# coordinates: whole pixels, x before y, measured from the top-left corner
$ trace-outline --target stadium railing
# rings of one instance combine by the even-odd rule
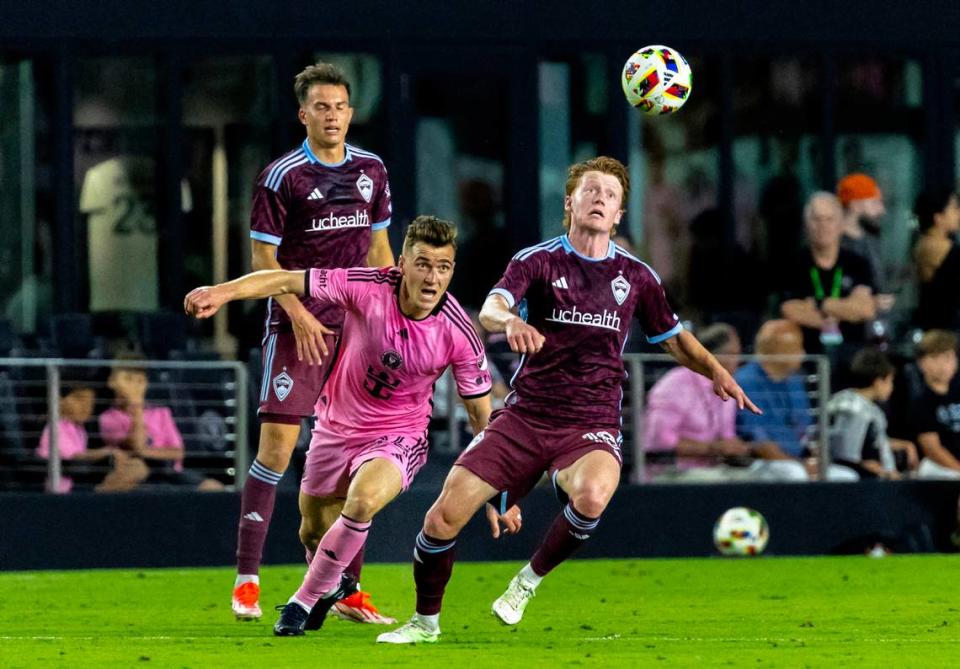
[[[645,424],[648,392],[659,379],[678,364],[671,356],[664,354],[625,354],[624,359],[628,374],[628,378],[624,385],[624,397],[623,412],[625,455],[630,457],[630,479],[635,482],[652,482],[647,470],[651,454],[644,448],[643,439]],[[809,404],[810,423],[805,436],[805,441],[810,451],[815,454],[819,464],[817,477],[824,480],[830,460],[829,436],[826,406],[830,396],[830,364],[827,356],[778,356],[740,355],[740,367],[753,362],[790,362],[800,365],[795,373],[801,381]],[[750,398],[760,406],[782,405],[780,398],[754,394]],[[666,469],[677,467],[676,459],[667,462]]]
[[[248,467],[248,371],[243,363],[205,360],[176,361],[88,359],[35,358],[0,358],[0,489],[60,491],[65,470],[59,447],[60,389],[62,384],[92,388],[95,392],[94,412],[87,424],[88,449],[103,445],[98,430],[97,416],[113,405],[113,396],[105,384],[111,368],[119,364],[126,368],[144,368],[148,377],[146,404],[170,408],[184,442],[184,469],[218,480],[228,488],[242,486]],[[100,480],[111,468],[104,460],[100,463],[69,463],[70,477],[82,485]],[[36,454],[45,425],[50,427],[50,457],[44,460]]]
[[[623,356],[628,376],[623,386],[622,419],[624,470],[633,482],[652,482],[647,470],[651,455],[658,459],[657,468],[661,472],[676,468],[675,457],[647,453],[643,446],[644,425],[648,392],[665,373],[678,365],[671,356],[664,354],[628,353]],[[753,362],[786,360],[800,364],[796,374],[801,377],[810,407],[811,424],[805,440],[819,461],[819,478],[824,479],[830,459],[826,405],[830,396],[830,365],[827,356],[774,356],[740,355],[740,366]],[[519,356],[507,353],[492,353],[488,356],[505,380],[509,380],[515,371]],[[450,436],[443,441],[452,449],[464,445],[463,436],[466,431],[465,414],[461,408],[461,420],[449,425]],[[435,398],[437,402],[446,401],[448,406],[441,412],[443,416],[455,415],[457,398],[451,383],[437,386],[444,391]],[[760,403],[777,403],[777,398],[754,396],[753,401]]]

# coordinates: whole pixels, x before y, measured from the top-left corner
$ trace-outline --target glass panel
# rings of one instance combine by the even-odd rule
[[[679,305],[686,304],[688,288],[688,269],[692,243],[691,224],[698,215],[717,206],[718,181],[719,103],[719,70],[715,60],[684,52],[693,72],[693,88],[690,99],[680,112],[668,116],[648,117],[638,112],[630,126],[630,152],[631,196],[627,208],[627,231],[632,237],[639,252],[661,276],[673,303]]]
[[[250,271],[249,219],[254,185],[261,170],[272,160],[270,127],[274,86],[270,56],[245,55],[204,58],[188,64],[183,68],[183,115],[185,147],[183,153],[184,265],[187,287],[222,281]],[[230,354],[258,346],[262,332],[263,305],[258,302],[229,305],[228,320],[215,320],[212,325],[218,351]],[[292,82],[288,94],[293,95]]]
[[[428,213],[455,221],[459,227],[457,267],[450,289],[464,305],[478,309],[488,291],[499,278],[514,250],[503,244],[505,217],[503,206],[504,178],[509,134],[508,113],[508,89],[506,76],[484,75],[461,76],[457,77],[424,75],[415,77],[413,88],[417,120],[416,152],[417,212]]]
[[[75,132],[75,169],[80,218],[78,248],[84,256],[88,279],[89,307],[91,311],[152,311],[158,307],[158,245],[157,241],[155,164],[156,148],[156,70],[152,60],[134,58],[87,58],[78,61],[76,69],[74,114]]]
[[[906,322],[915,303],[915,283],[911,266],[912,207],[914,197],[920,188],[922,167],[920,149],[924,124],[922,109],[922,71],[917,61],[886,56],[859,56],[842,59],[837,68],[837,136],[835,161],[838,178],[853,172],[865,172],[877,181],[883,193],[886,215],[878,221],[876,230],[866,225],[867,234],[876,234],[879,239],[881,265],[877,271],[880,291],[897,293],[897,301],[890,318],[896,324]]]
[[[729,266],[740,268],[745,278],[748,273],[760,274],[773,280],[776,276],[774,269],[790,261],[804,242],[803,209],[805,198],[819,187],[821,180],[821,108],[817,77],[817,62],[811,58],[740,57],[734,61],[734,142],[732,147],[734,166],[734,209],[736,228],[736,246],[726,251],[734,256],[722,261]],[[768,280],[736,282],[738,291],[729,291],[723,287],[700,300],[705,319],[733,321],[746,342],[751,341],[767,298]]]
[[[0,62],[0,107],[5,111],[0,116],[0,235],[5,240],[0,250],[0,321],[7,321],[14,332],[29,334],[45,328],[52,307],[51,234],[52,204],[50,160],[51,145],[49,116],[51,93],[48,82],[52,81],[48,66],[43,62],[9,60]]]
[[[585,54],[567,60],[543,62],[539,65],[540,183],[540,229],[542,238],[554,237],[562,232],[563,200],[567,169],[571,163],[591,158],[598,154],[606,135],[608,93],[607,88],[606,58],[597,54]]]

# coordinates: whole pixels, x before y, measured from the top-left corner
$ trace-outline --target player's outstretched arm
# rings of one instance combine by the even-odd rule
[[[505,332],[512,352],[524,354],[530,354],[538,352],[542,347],[545,340],[536,328],[528,324],[510,310],[506,300],[501,295],[493,294],[488,296],[480,312],[479,319],[484,328],[490,332]]]
[[[208,318],[214,315],[223,304],[234,300],[253,299],[285,294],[304,295],[305,272],[301,270],[296,271],[276,270],[265,270],[251,273],[234,280],[212,286],[197,287],[185,296],[184,309],[186,313],[200,319]]]
[[[677,335],[662,342],[661,346],[681,364],[712,380],[714,392],[725,401],[730,398],[734,399],[740,409],[746,408],[756,414],[763,413],[750,399],[739,385],[714,356],[701,345],[694,335],[685,330],[681,330]]]

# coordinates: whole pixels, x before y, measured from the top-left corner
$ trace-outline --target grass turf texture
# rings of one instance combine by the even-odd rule
[[[960,589],[956,577],[960,556],[898,556],[875,560],[862,557],[793,559],[575,560],[563,565],[543,583],[517,628],[502,627],[490,614],[490,606],[520,565],[513,563],[464,563],[456,565],[441,622],[443,633],[439,644],[410,647],[375,645],[375,635],[390,628],[329,620],[321,631],[299,638],[274,638],[270,629],[277,616],[270,606],[283,601],[298,587],[303,571],[301,566],[265,568],[262,573],[264,618],[260,623],[236,623],[229,610],[229,590],[233,577],[230,569],[142,570],[0,573],[0,664],[4,667],[293,667],[434,667],[480,669],[484,667],[634,666],[958,666],[960,662]],[[382,611],[405,619],[414,604],[410,565],[368,565],[362,582]]]

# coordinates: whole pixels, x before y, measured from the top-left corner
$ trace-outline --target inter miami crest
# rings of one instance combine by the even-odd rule
[[[284,401],[291,391],[294,384],[293,380],[284,369],[283,371],[272,379],[272,384],[275,395],[280,402]]]
[[[373,188],[374,184],[372,179],[365,174],[361,174],[356,183],[358,190],[365,201],[369,203],[371,201],[373,193]]]
[[[621,274],[611,281],[611,288],[615,299],[618,305],[622,305],[625,301],[631,290],[631,285]]]
[[[399,353],[392,350],[390,350],[381,355],[381,362],[387,369],[396,370],[402,366],[403,362],[402,358]]]

